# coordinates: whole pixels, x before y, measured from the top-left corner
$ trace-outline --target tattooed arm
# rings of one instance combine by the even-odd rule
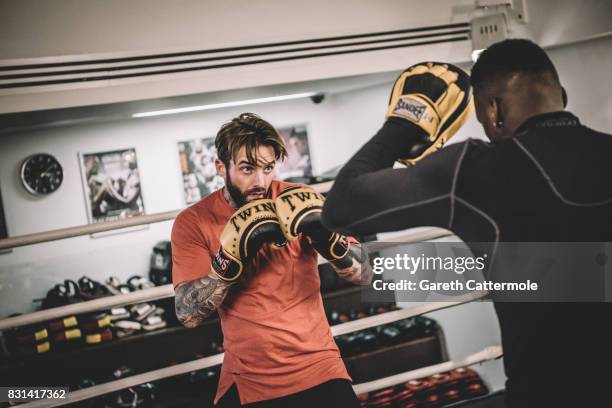
[[[373,271],[369,263],[369,259],[365,250],[358,249],[354,244],[349,249],[352,256],[352,266],[341,268],[331,263],[337,274],[345,280],[356,285],[368,285],[372,282],[373,276]]]
[[[193,328],[201,324],[206,319],[216,311],[226,297],[231,284],[223,281],[210,274],[210,275],[197,279],[181,283],[175,287],[175,304],[177,319],[186,327]]]

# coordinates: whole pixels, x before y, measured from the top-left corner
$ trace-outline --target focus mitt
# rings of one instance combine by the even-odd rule
[[[393,119],[411,122],[418,126],[426,133],[422,142],[416,145],[399,161],[407,165],[414,165],[417,161],[441,148],[457,131],[465,122],[473,111],[473,104],[469,76],[461,69],[451,64],[433,63],[422,63],[404,70],[394,84],[385,119]]]

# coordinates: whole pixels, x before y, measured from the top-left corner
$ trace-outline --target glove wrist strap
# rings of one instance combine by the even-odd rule
[[[231,283],[237,280],[242,273],[243,269],[242,263],[234,259],[226,254],[223,250],[219,250],[215,256],[212,260],[212,266],[211,273],[213,273],[221,280],[226,282]]]

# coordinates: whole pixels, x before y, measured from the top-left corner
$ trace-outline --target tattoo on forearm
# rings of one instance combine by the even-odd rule
[[[224,282],[217,279],[207,276],[202,278],[182,283],[175,288],[175,305],[177,318],[184,326],[192,328],[197,326],[214,313],[226,297],[230,284]]]

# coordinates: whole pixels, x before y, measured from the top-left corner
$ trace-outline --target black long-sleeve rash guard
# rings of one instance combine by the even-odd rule
[[[323,212],[323,222],[330,229],[349,234],[367,234],[404,229],[417,226],[437,226],[449,229],[466,242],[612,242],[612,136],[582,126],[575,116],[566,111],[534,116],[520,127],[513,138],[494,144],[471,140],[451,145],[425,158],[412,168],[392,169],[393,163],[422,138],[422,130],[408,123],[387,122],[374,137],[353,156],[340,172],[327,198]],[[495,303],[502,334],[509,401],[524,401],[548,395],[561,388],[567,397],[572,388],[563,388],[571,377],[579,388],[584,385],[584,376],[579,380],[564,370],[573,368],[589,371],[610,356],[610,334],[604,334],[602,318],[610,322],[609,304],[571,304]]]
[[[423,159],[412,168],[392,169],[393,163],[422,138],[422,131],[415,126],[388,121],[373,138],[360,149],[340,171],[327,197],[323,212],[323,222],[328,228],[348,234],[367,234],[404,229],[417,226],[437,226],[450,229],[465,241],[607,241],[611,236],[612,228],[602,228],[602,221],[610,220],[612,204],[612,184],[609,180],[612,173],[612,136],[583,127],[575,116],[567,112],[556,112],[531,118],[517,130],[516,137],[494,144],[472,139],[451,145]]]

